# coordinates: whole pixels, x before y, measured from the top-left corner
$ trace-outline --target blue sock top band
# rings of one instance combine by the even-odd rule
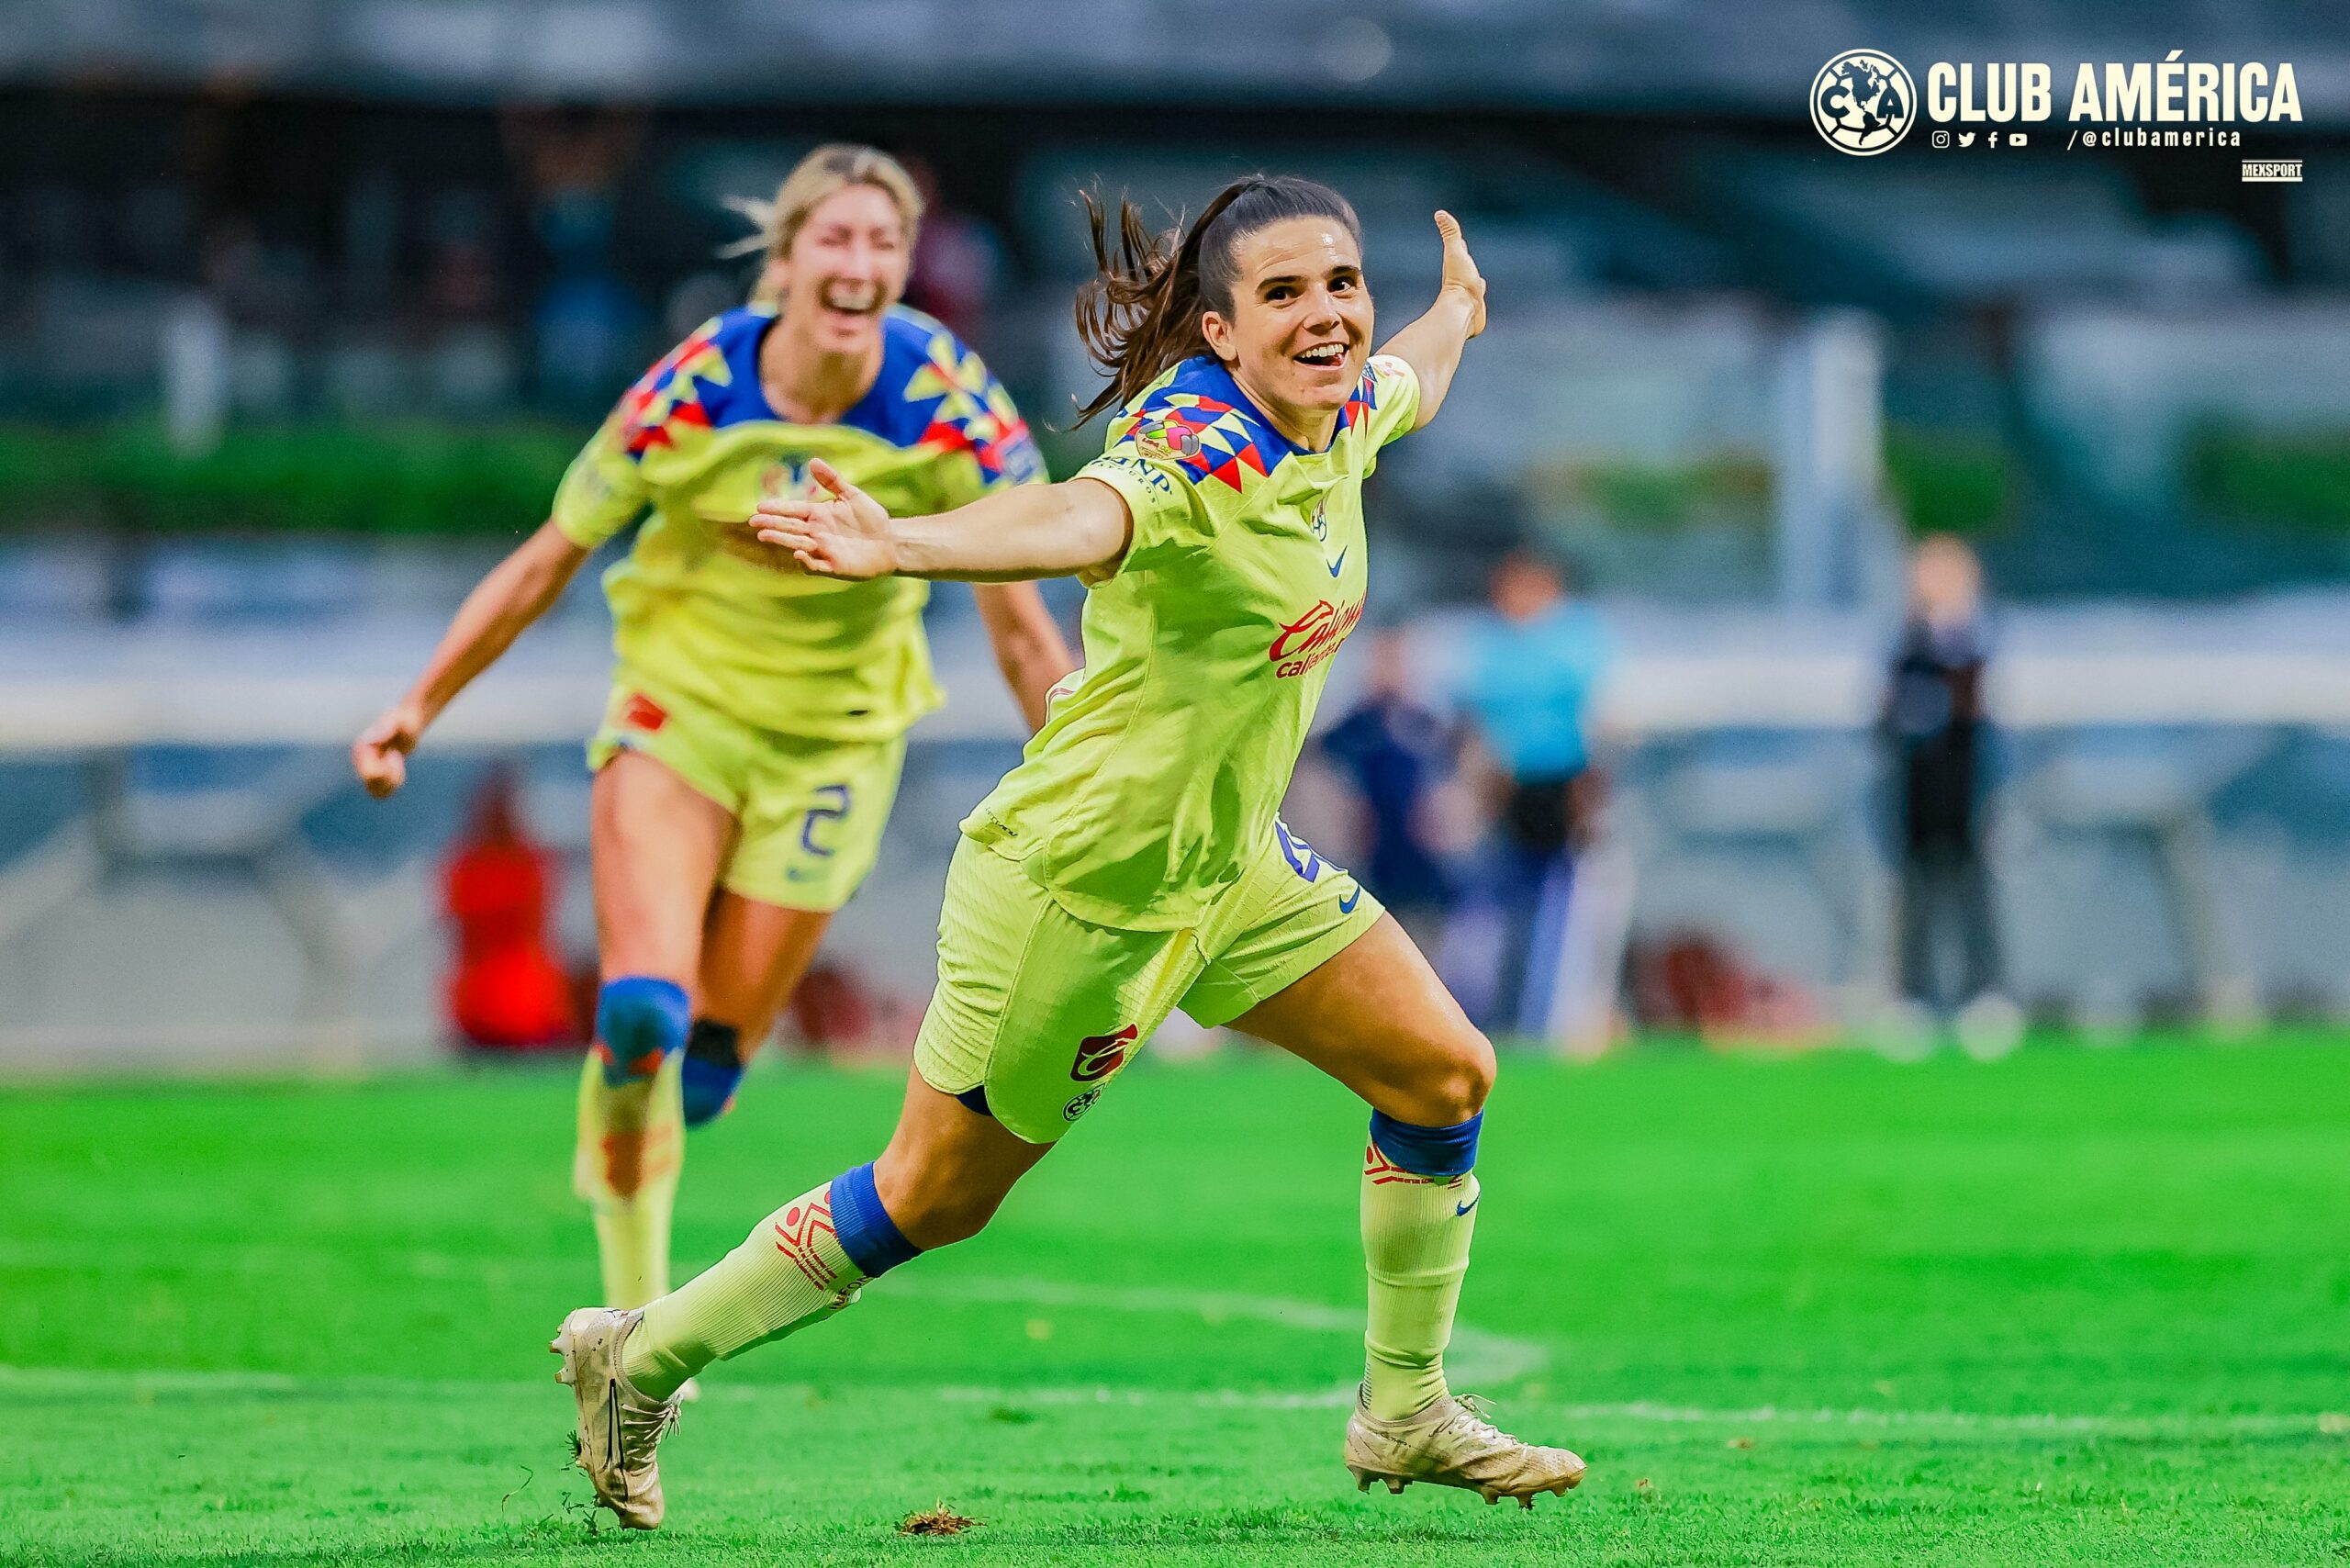
[[[836,1239],[844,1253],[870,1280],[919,1254],[921,1249],[909,1241],[890,1218],[878,1197],[871,1162],[837,1176],[830,1185],[830,1202]]]
[[[730,1108],[746,1073],[741,1065],[727,1067],[688,1054],[681,1064],[681,1095],[684,1123],[688,1128],[700,1127],[713,1121]]]
[[[599,992],[595,1036],[604,1054],[604,1078],[609,1087],[653,1076],[667,1055],[685,1047],[691,1009],[685,990],[673,980],[647,976],[628,976],[607,980]]]
[[[685,1125],[690,1129],[706,1125],[729,1110],[745,1074],[740,1049],[740,1032],[735,1026],[705,1017],[693,1020],[681,1066],[681,1096]]]
[[[1402,1122],[1373,1110],[1370,1125],[1371,1138],[1383,1155],[1400,1170],[1423,1177],[1449,1179],[1469,1173],[1476,1162],[1483,1112],[1456,1126],[1430,1127]]]

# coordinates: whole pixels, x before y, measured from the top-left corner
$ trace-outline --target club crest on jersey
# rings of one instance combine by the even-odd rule
[[[1113,1033],[1085,1037],[1080,1042],[1069,1076],[1078,1082],[1095,1082],[1108,1077],[1121,1067],[1138,1034],[1138,1025],[1129,1025]]]
[[[1269,659],[1277,664],[1276,676],[1286,678],[1304,674],[1330,658],[1360,620],[1365,604],[1360,599],[1341,609],[1322,599],[1295,622],[1283,626],[1269,648]]]
[[[1138,427],[1133,438],[1137,448],[1147,455],[1169,460],[1197,460],[1205,450],[1198,432],[1188,426],[1167,420],[1155,427]]]
[[[1327,543],[1328,535],[1328,523],[1326,516],[1326,497],[1316,504],[1310,524],[1312,532],[1318,542]]]

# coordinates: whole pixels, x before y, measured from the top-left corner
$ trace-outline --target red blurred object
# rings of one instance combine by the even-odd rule
[[[1694,1032],[1708,1045],[1762,1044],[1805,1047],[1827,1043],[1832,1033],[1816,1002],[1796,985],[1748,964],[1722,942],[1702,933],[1677,931],[1660,938],[1634,943],[1629,958],[1632,999],[1638,1022],[1650,1028]]]
[[[877,986],[853,966],[834,959],[815,964],[798,984],[787,1007],[798,1046],[806,1052],[839,1058],[901,1057],[909,1051],[919,1030],[923,1010]]]
[[[585,1037],[568,975],[548,942],[548,916],[560,879],[554,857],[521,828],[512,777],[501,768],[486,782],[464,834],[453,846],[443,870],[443,909],[454,929],[456,969],[444,991],[447,1015],[457,1035],[471,1045],[496,1049],[522,1049],[578,1045]]]

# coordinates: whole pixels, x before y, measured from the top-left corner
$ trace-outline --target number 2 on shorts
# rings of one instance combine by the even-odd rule
[[[828,858],[836,853],[837,846],[820,844],[816,836],[820,822],[835,820],[847,814],[851,804],[851,790],[846,784],[834,784],[819,787],[814,792],[817,801],[806,813],[800,842],[802,848],[812,856]]]

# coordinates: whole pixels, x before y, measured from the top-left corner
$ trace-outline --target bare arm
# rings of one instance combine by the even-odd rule
[[[1426,313],[1393,336],[1381,351],[1409,363],[1419,383],[1420,399],[1413,429],[1424,427],[1434,418],[1444,400],[1468,340],[1480,334],[1485,326],[1485,285],[1466,246],[1459,223],[1449,212],[1439,210],[1434,218],[1444,245],[1442,279],[1435,304]]]
[[[590,554],[547,522],[492,569],[465,599],[414,685],[360,735],[352,751],[353,768],[371,794],[382,799],[397,790],[405,779],[405,759],[430,724],[459,692],[504,652],[516,637],[552,605]]]
[[[1053,686],[1075,666],[1075,661],[1036,588],[1030,583],[975,584],[975,596],[1004,680],[1019,704],[1032,732],[1042,727],[1046,715],[1047,697]]]
[[[1133,526],[1125,499],[1110,485],[1082,477],[1056,484],[1020,486],[934,516],[894,519],[867,494],[842,480],[820,459],[811,465],[811,476],[830,493],[827,498],[790,498],[765,501],[749,521],[761,542],[790,550],[803,568],[815,575],[856,580],[889,576],[1002,583],[1108,570],[1125,556]]]

